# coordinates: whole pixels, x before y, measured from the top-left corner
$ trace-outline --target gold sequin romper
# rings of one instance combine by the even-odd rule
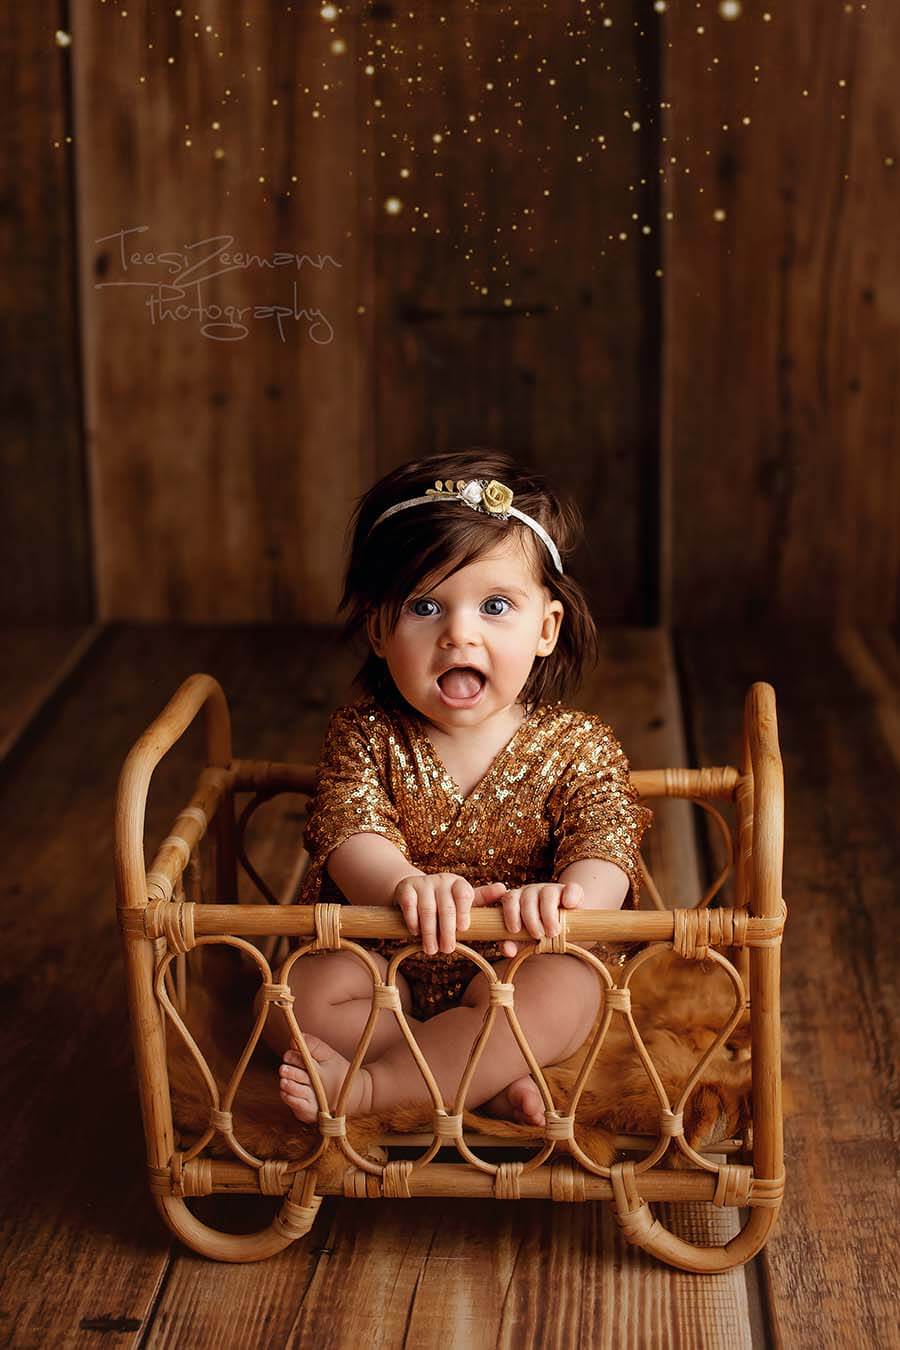
[[[464,799],[416,715],[402,707],[386,708],[370,696],[336,710],[328,724],[304,837],[310,860],[297,903],[348,902],[324,868],[329,854],[353,833],[371,832],[386,836],[423,873],[455,872],[476,886],[499,880],[511,889],[536,880],[556,880],[569,863],[586,858],[609,859],[624,870],[632,882],[623,907],[636,909],[640,884],[638,861],[641,838],[653,815],[630,784],[628,762],[611,728],[595,716],[557,703],[539,707],[525,718],[472,792]],[[400,965],[414,996],[413,1016],[423,1019],[456,1004],[478,969],[464,955],[438,952],[434,956],[410,955]],[[407,942],[371,939],[361,944],[389,958]],[[505,959],[500,943],[470,943],[490,963]],[[604,959],[622,950],[597,946],[593,949]]]

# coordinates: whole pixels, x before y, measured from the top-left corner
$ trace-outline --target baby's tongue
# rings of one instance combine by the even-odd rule
[[[474,696],[479,690],[481,686],[481,680],[479,676],[474,670],[466,668],[454,668],[442,675],[439,680],[442,689],[450,698],[463,699]]]

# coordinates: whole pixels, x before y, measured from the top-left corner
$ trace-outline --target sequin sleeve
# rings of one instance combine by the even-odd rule
[[[406,854],[407,847],[395,807],[387,791],[377,728],[368,724],[356,705],[347,705],[333,713],[326,730],[322,752],[316,771],[316,791],[311,803],[304,833],[304,842],[314,869],[323,867],[329,854],[349,837],[360,832],[377,833],[387,838]]]
[[[629,877],[630,887],[622,908],[637,910],[641,883],[639,860],[642,836],[653,819],[653,811],[639,803],[639,794],[630,782],[628,761],[611,728],[595,719],[586,719],[581,728],[575,752],[558,788],[554,814],[555,849],[553,875],[554,881],[573,862],[591,858],[606,860],[617,864]]]

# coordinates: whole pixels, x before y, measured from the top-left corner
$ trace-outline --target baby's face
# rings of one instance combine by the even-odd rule
[[[406,600],[393,633],[388,633],[383,614],[371,617],[368,634],[375,652],[385,660],[396,686],[407,702],[438,727],[447,730],[478,726],[514,706],[537,658],[550,654],[556,643],[564,607],[536,580],[533,561],[516,539],[510,539],[434,586],[427,583]],[[455,676],[446,674],[451,667],[461,668]]]

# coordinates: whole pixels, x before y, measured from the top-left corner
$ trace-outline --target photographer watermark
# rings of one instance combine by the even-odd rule
[[[137,249],[129,236],[145,234],[149,226],[126,228],[93,241],[97,245],[117,240],[123,279],[96,281],[95,290],[111,287],[136,287],[146,292],[144,302],[152,325],[167,322],[197,322],[201,335],[215,341],[239,341],[249,336],[251,322],[274,319],[281,342],[286,341],[285,328],[287,322],[305,323],[307,337],[318,345],[326,345],[334,339],[334,328],[322,310],[301,305],[297,279],[291,282],[290,303],[237,305],[209,302],[202,291],[216,277],[253,268],[264,270],[291,268],[300,272],[305,266],[320,272],[326,267],[342,267],[331,255],[311,255],[277,252],[268,257],[234,250],[234,235],[220,235],[184,245],[184,251],[170,250],[159,252]],[[169,274],[165,280],[140,275],[141,267],[164,268]],[[192,257],[194,250],[206,249],[202,256]]]

